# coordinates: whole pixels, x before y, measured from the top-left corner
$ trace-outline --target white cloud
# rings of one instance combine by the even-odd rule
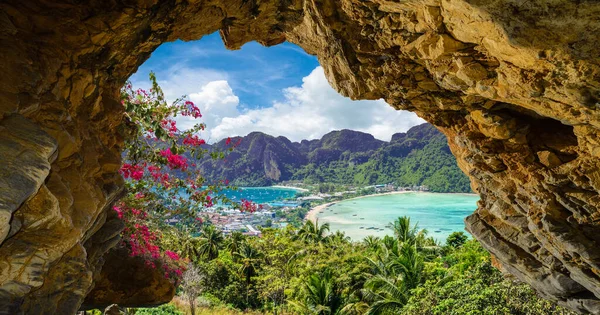
[[[195,103],[200,109],[203,116],[200,120],[206,124],[209,131],[219,125],[223,117],[233,117],[239,115],[238,109],[239,99],[233,92],[227,81],[223,80],[219,80],[210,82],[203,86],[199,92],[190,94],[189,99]],[[181,127],[191,127],[191,124],[197,123],[194,119],[185,117],[185,124]],[[183,119],[181,119],[183,124]]]
[[[322,67],[317,67],[304,79],[301,87],[290,87],[285,90],[285,101],[274,103],[272,107],[248,110],[235,115],[224,116],[220,123],[210,130],[212,139],[217,140],[228,136],[239,135],[245,135],[253,131],[261,131],[276,136],[283,135],[293,141],[318,138],[331,130],[348,129],[357,130],[373,134],[376,138],[389,141],[393,133],[405,131],[412,126],[425,122],[413,113],[405,111],[396,111],[382,100],[374,101],[354,101],[340,95],[327,83]]]
[[[202,68],[191,68],[184,62],[176,63],[164,68],[154,69],[148,69],[148,71],[139,71],[131,77],[132,84],[137,87],[146,88],[150,88],[150,83],[148,79],[148,74],[150,70],[155,72],[160,86],[168,99],[173,100],[183,95],[187,95],[197,90],[201,87],[213,81],[222,80],[229,80],[229,75],[225,72],[212,69]]]
[[[272,103],[272,107],[247,109],[242,108],[239,98],[234,93],[227,80],[227,74],[205,69],[178,69],[164,80],[160,82],[167,98],[172,99],[185,94],[201,109],[203,117],[197,121],[187,117],[177,117],[178,125],[182,128],[188,128],[198,122],[205,122],[208,128],[202,135],[211,143],[230,136],[243,136],[254,131],[260,131],[275,136],[284,136],[293,141],[321,138],[325,133],[335,130],[350,129],[371,133],[378,139],[389,141],[394,133],[403,132],[411,127],[425,122],[413,113],[405,111],[397,111],[382,100],[372,101],[354,101],[341,95],[331,88],[325,77],[322,67],[317,67],[307,76],[303,78],[303,84],[298,87],[289,87],[284,90],[284,101]]]

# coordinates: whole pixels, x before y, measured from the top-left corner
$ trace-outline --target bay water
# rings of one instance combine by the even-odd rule
[[[479,196],[472,194],[451,194],[416,192],[398,194],[378,195],[341,201],[334,204],[316,214],[320,224],[329,223],[332,232],[339,230],[344,232],[354,240],[358,241],[369,235],[381,237],[394,234],[389,227],[391,222],[402,216],[409,216],[412,224],[417,223],[420,229],[428,229],[428,236],[432,236],[438,241],[444,243],[449,234],[455,231],[465,231],[464,218],[474,212]]]
[[[244,199],[251,201],[258,204],[268,204],[272,206],[296,206],[295,197],[298,192],[298,190],[292,188],[274,187],[241,187],[236,190],[224,190],[222,194],[235,201],[240,201]],[[285,200],[290,198],[294,200]]]

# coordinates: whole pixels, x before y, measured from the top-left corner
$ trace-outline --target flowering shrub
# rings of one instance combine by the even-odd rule
[[[127,195],[113,207],[126,226],[122,234],[122,245],[127,247],[131,256],[139,256],[145,258],[148,266],[152,268],[161,267],[165,272],[165,276],[176,281],[181,277],[186,264],[173,249],[160,249],[161,231],[176,226],[199,229],[204,222],[198,214],[203,207],[211,207],[217,203],[229,204],[243,211],[256,211],[260,207],[246,200],[239,204],[235,204],[219,192],[227,186],[227,181],[208,184],[199,173],[195,164],[190,162],[207,154],[216,159],[225,157],[225,152],[210,152],[204,147],[205,141],[198,136],[198,132],[203,131],[206,125],[199,123],[187,130],[180,130],[175,120],[176,116],[202,117],[199,108],[192,102],[183,98],[175,100],[172,104],[168,104],[161,89],[157,84],[155,75],[151,72],[150,77],[152,88],[148,91],[140,89],[134,90],[129,82],[122,90],[122,103],[126,110],[127,139],[125,144],[124,161],[120,172],[126,181]],[[229,151],[236,145],[228,139]]]

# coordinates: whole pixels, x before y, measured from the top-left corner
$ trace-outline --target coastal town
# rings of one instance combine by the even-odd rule
[[[200,215],[203,219],[219,228],[226,236],[236,231],[248,236],[261,236],[261,228],[271,227],[284,228],[290,224],[297,227],[306,220],[314,220],[318,211],[323,207],[335,202],[359,197],[380,194],[384,194],[408,192],[429,192],[428,186],[396,186],[392,184],[382,184],[359,187],[338,187],[333,185],[329,186],[325,185],[328,189],[323,189],[324,185],[304,188],[292,186],[276,186],[276,188],[287,189],[292,189],[296,191],[295,197],[262,204],[262,208],[254,212],[244,212],[217,205],[204,210]]]

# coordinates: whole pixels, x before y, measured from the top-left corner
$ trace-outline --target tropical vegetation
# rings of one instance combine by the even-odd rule
[[[391,223],[392,235],[381,238],[371,236],[354,243],[341,232],[331,232],[327,224],[307,222],[300,228],[273,229],[265,228],[261,237],[250,237],[232,233],[218,243],[218,256],[212,260],[207,254],[191,261],[202,277],[197,301],[205,308],[223,309],[278,314],[508,314],[575,314],[546,300],[539,298],[529,286],[511,278],[505,278],[493,265],[491,256],[474,240],[470,239],[462,232],[454,232],[443,245],[438,243],[408,217],[401,217]],[[183,255],[186,249],[182,248],[178,253]]]

